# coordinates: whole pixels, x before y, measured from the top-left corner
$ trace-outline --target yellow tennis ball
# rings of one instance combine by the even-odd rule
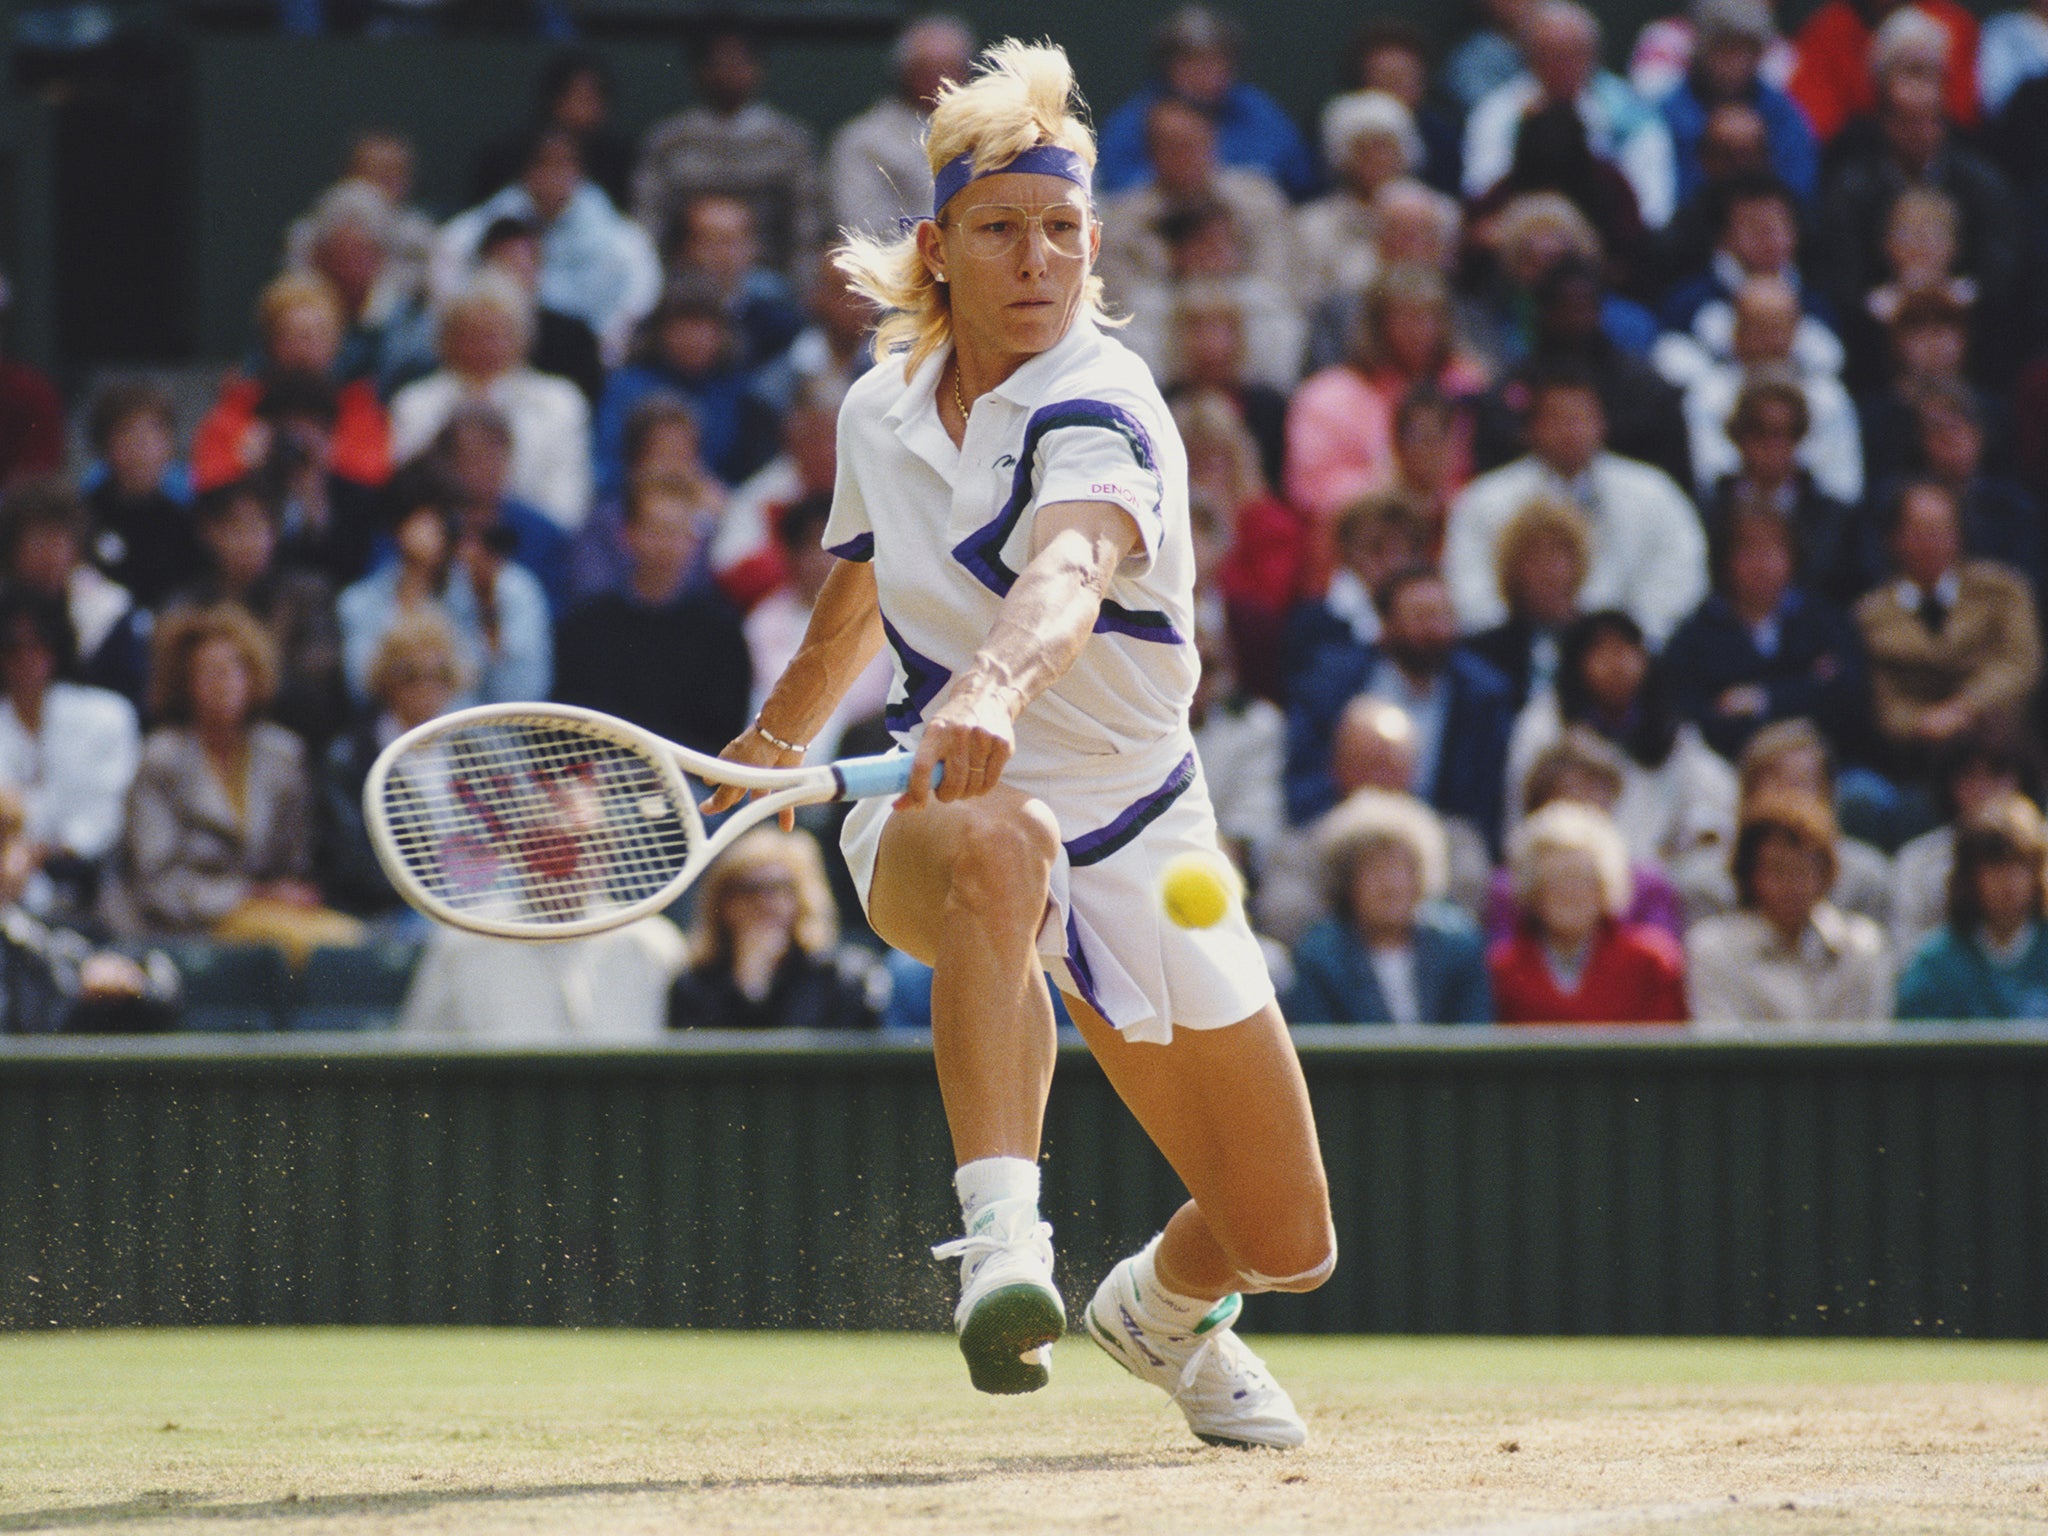
[[[1160,897],[1168,918],[1182,928],[1208,928],[1225,919],[1237,883],[1234,870],[1219,855],[1193,852],[1176,855],[1165,867],[1160,878]]]

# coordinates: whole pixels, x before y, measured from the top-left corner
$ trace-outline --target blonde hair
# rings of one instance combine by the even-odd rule
[[[1452,301],[1449,286],[1439,269],[1409,262],[1383,268],[1364,291],[1351,343],[1351,358],[1361,369],[1374,370],[1388,364],[1386,324],[1389,311],[1397,306],[1428,307],[1436,313],[1440,326],[1438,353],[1430,367],[1440,371],[1452,351]]]
[[[1524,247],[1543,235],[1558,234],[1570,254],[1597,261],[1604,255],[1599,235],[1584,213],[1558,192],[1535,192],[1515,197],[1504,207],[1495,222],[1494,236],[1502,266],[1519,279],[1523,276],[1520,269],[1526,265]]]
[[[1440,898],[1448,887],[1448,840],[1441,820],[1428,805],[1411,795],[1364,788],[1355,791],[1330,813],[1317,836],[1330,898],[1339,909],[1349,907],[1348,889],[1359,860],[1367,853],[1383,847],[1401,847],[1414,858],[1424,901]]]
[[[404,673],[428,667],[441,667],[453,691],[464,692],[474,681],[463,657],[453,628],[439,613],[427,609],[400,617],[379,640],[365,679],[368,696],[389,704]]]
[[[690,942],[692,965],[723,965],[731,959],[732,936],[725,916],[732,887],[744,877],[763,869],[780,869],[791,878],[797,894],[797,912],[791,935],[794,946],[810,955],[829,950],[837,940],[837,920],[824,865],[816,843],[808,833],[765,826],[743,835],[704,876],[698,895]]]
[[[518,333],[522,355],[531,348],[536,322],[533,304],[514,279],[502,272],[486,269],[472,275],[464,287],[446,301],[437,319],[435,334],[437,350],[444,351],[450,330],[476,316],[493,315],[505,319]]]
[[[253,722],[274,698],[279,683],[277,650],[268,633],[241,604],[229,601],[202,608],[177,610],[159,622],[153,640],[149,694],[150,712],[163,722],[182,726],[192,719],[191,671],[193,660],[201,646],[223,640],[235,648],[250,681],[249,717]]]
[[[1601,810],[1572,801],[1555,800],[1529,816],[1511,838],[1509,851],[1514,893],[1519,906],[1528,906],[1537,884],[1538,865],[1545,854],[1567,852],[1582,854],[1593,863],[1601,888],[1604,910],[1613,918],[1626,912],[1634,896],[1626,847],[1612,819]]]
[[[333,286],[323,277],[314,272],[294,270],[273,279],[261,292],[256,303],[256,317],[259,329],[266,338],[270,337],[287,314],[302,308],[315,308],[324,312],[339,332],[346,327],[342,301]]]
[[[1337,96],[1327,103],[1322,113],[1320,125],[1325,161],[1336,168],[1348,157],[1359,139],[1375,136],[1394,138],[1402,151],[1405,170],[1412,172],[1423,164],[1424,148],[1412,115],[1405,104],[1387,92],[1367,88]]]
[[[994,171],[1035,146],[1056,146],[1073,152],[1092,171],[1097,152],[1067,55],[1059,46],[1006,39],[983,52],[972,79],[944,87],[929,119],[925,146],[928,163],[934,174],[958,156],[969,153],[977,176]],[[832,259],[851,287],[885,311],[876,331],[875,350],[878,355],[903,349],[905,379],[951,339],[949,296],[920,255],[914,228],[892,239],[850,233]],[[1084,281],[1083,312],[1098,323],[1109,323],[1100,278],[1091,273]]]
[[[1175,402],[1170,410],[1190,459],[1203,448],[1214,447],[1230,459],[1232,476],[1230,513],[1268,491],[1256,443],[1235,404],[1220,392],[1204,389]]]
[[[1546,540],[1561,542],[1569,546],[1578,566],[1578,584],[1583,587],[1591,563],[1591,537],[1584,518],[1574,505],[1559,498],[1540,495],[1523,504],[1496,536],[1494,555],[1496,585],[1504,602],[1512,609],[1517,605],[1513,580],[1514,572],[1533,547]]]

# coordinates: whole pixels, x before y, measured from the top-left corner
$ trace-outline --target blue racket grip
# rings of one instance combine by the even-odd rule
[[[908,786],[914,759],[910,753],[893,752],[872,756],[843,759],[832,766],[838,789],[838,798],[843,800],[862,799],[876,796],[901,794]],[[932,784],[936,787],[943,772],[943,763],[934,769]]]

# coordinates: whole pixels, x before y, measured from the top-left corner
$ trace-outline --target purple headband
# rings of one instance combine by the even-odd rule
[[[963,153],[947,163],[935,174],[932,218],[936,217],[950,199],[971,181],[983,175],[1022,173],[1052,175],[1076,184],[1086,191],[1090,188],[1090,171],[1079,155],[1070,150],[1054,145],[1039,145],[1025,150],[1006,163],[979,174],[974,171],[972,153]]]

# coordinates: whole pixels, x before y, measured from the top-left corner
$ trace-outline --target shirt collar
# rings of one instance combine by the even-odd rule
[[[1546,461],[1532,454],[1531,458],[1545,480],[1561,494],[1589,513],[1597,512],[1599,500],[1599,479],[1609,454],[1604,449],[1594,457],[1585,470],[1575,477],[1566,477]]]
[[[1357,574],[1347,567],[1340,566],[1332,573],[1323,602],[1331,613],[1346,624],[1360,644],[1372,644],[1377,640],[1381,629],[1380,621],[1370,596]]]
[[[1731,297],[1749,281],[1749,276],[1734,256],[1723,248],[1715,247],[1710,260],[1710,272]],[[1797,293],[1800,288],[1799,276],[1796,267],[1789,267],[1773,275],[1787,282]]]
[[[1054,346],[1028,360],[989,392],[1028,411],[1043,403],[1047,386],[1084,349],[1094,345],[1100,340],[1100,332],[1089,314],[1078,312],[1066,332]]]
[[[1935,584],[1933,595],[1949,608],[1953,608],[1959,595],[1959,574],[1952,567]],[[1916,613],[1924,597],[1923,589],[1911,580],[1901,577],[1894,589],[1896,598],[1902,607]]]
[[[950,476],[957,467],[959,451],[946,431],[938,413],[935,396],[937,385],[950,350],[945,348],[928,357],[913,374],[884,419],[904,446],[943,475]],[[884,358],[878,366],[895,366],[894,359]]]
[[[1814,909],[1796,944],[1787,947],[1774,926],[1760,913],[1751,913],[1760,938],[1760,952],[1766,956],[1812,961],[1834,960],[1843,953],[1848,941],[1848,925],[1846,916],[1824,899]]]
[[[1409,709],[1430,707],[1442,696],[1448,672],[1439,673],[1420,688],[1413,686],[1406,673],[1389,657],[1381,653],[1370,686],[1384,697],[1392,697]]]

